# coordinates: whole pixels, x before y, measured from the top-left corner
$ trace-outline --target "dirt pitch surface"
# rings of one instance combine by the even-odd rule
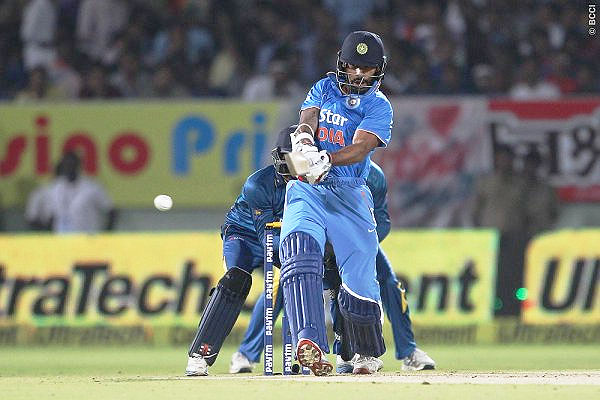
[[[588,372],[555,372],[546,372],[536,371],[530,372],[467,373],[449,372],[439,373],[431,372],[384,374],[379,374],[367,376],[353,375],[334,375],[326,377],[304,376],[284,376],[280,375],[270,376],[232,376],[182,377],[174,379],[215,380],[288,380],[339,382],[356,382],[362,380],[375,383],[395,383],[440,384],[500,384],[513,385],[517,384],[572,385],[600,385],[600,371]],[[166,379],[156,377],[157,380]]]

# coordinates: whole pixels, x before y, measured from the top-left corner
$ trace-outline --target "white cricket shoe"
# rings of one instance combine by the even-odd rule
[[[188,376],[208,376],[208,366],[204,358],[200,355],[196,353],[193,353],[192,356],[188,357],[188,361],[185,373],[187,377]]]
[[[415,348],[414,352],[409,356],[403,359],[402,370],[408,371],[431,370],[435,369],[435,361],[430,357],[423,351],[418,348]]]
[[[336,361],[336,373],[341,374],[349,374],[353,372],[354,367],[354,363],[358,358],[358,354],[355,354],[351,360],[347,361],[343,360],[341,356],[337,354]]]
[[[231,362],[230,364],[229,373],[233,374],[240,373],[249,373],[253,371],[254,363],[250,362],[247,357],[240,352],[235,352],[232,356]]]
[[[378,358],[370,356],[361,356],[359,355],[356,359],[353,364],[353,369],[352,374],[373,374],[377,372],[382,369],[383,365],[383,361]]]

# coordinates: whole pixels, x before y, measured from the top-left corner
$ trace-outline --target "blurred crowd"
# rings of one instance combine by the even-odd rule
[[[335,66],[336,53],[344,36],[350,31],[364,29],[378,32],[384,40],[389,60],[384,86],[388,95],[433,94],[478,94],[510,96],[517,99],[550,98],[577,93],[597,93],[600,89],[600,41],[588,34],[587,4],[568,0],[269,0],[9,0],[0,3],[0,99],[24,102],[39,100],[130,98],[237,97],[249,100],[266,100],[303,94],[309,85]]]

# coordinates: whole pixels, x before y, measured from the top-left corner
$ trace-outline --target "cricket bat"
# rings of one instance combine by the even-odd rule
[[[285,153],[284,156],[289,170],[292,175],[297,177],[304,176],[309,172],[310,162],[303,153],[297,151],[295,152]]]

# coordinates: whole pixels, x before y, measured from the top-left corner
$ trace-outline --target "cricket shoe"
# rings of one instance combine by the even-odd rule
[[[232,356],[231,362],[230,364],[229,373],[233,374],[240,373],[249,373],[253,371],[254,363],[250,362],[247,357],[240,352],[235,352]]]
[[[328,375],[333,371],[333,366],[325,357],[318,345],[308,339],[301,339],[298,343],[296,351],[298,362],[302,365],[310,369],[315,376],[323,376]]]
[[[193,353],[192,355],[188,357],[188,361],[185,373],[187,377],[188,376],[208,376],[208,365],[203,357],[197,353]]]
[[[356,359],[353,364],[353,368],[352,373],[355,374],[373,374],[377,372],[382,369],[383,365],[383,361],[378,358],[370,356],[361,356],[359,355]]]
[[[351,360],[347,361],[343,360],[341,356],[337,354],[336,361],[336,373],[341,374],[349,374],[353,372],[354,366],[354,362],[357,360],[358,356],[356,353]]]
[[[407,357],[403,359],[402,370],[408,371],[431,370],[435,369],[435,361],[431,358],[423,351],[417,348],[416,347],[413,353]]]

